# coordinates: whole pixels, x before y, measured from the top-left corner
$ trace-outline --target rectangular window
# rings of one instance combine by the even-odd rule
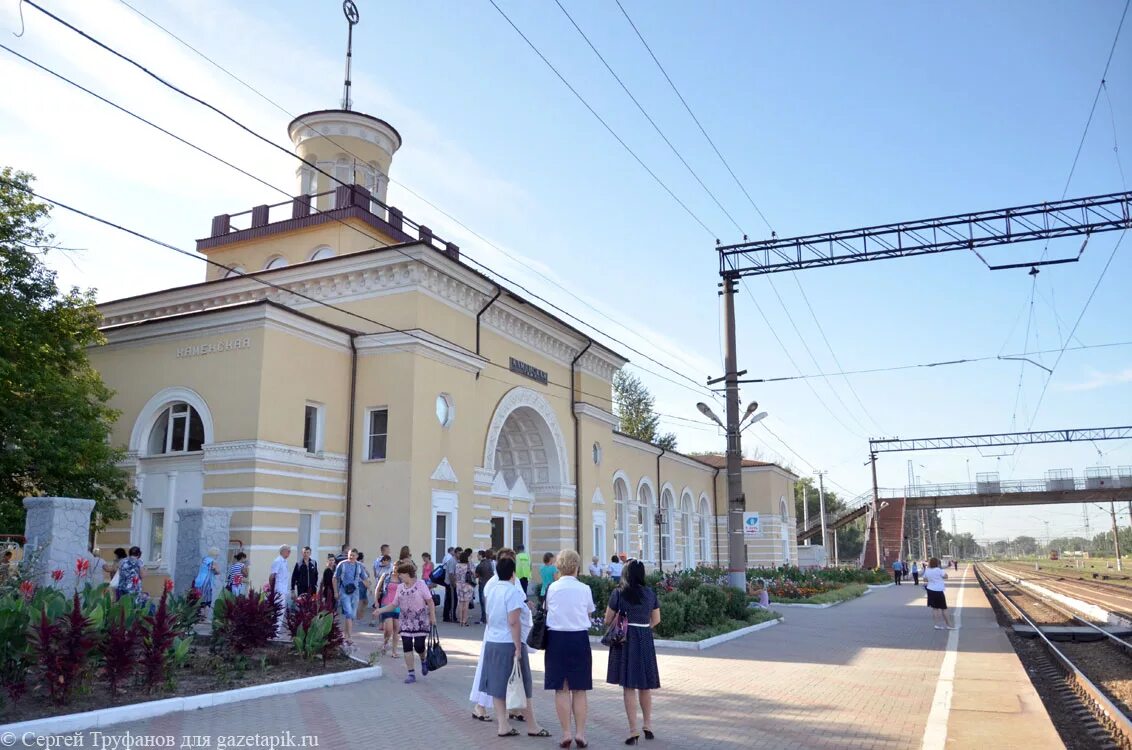
[[[309,453],[317,453],[320,449],[320,424],[321,408],[316,405],[307,404],[305,407],[304,420],[303,447]]]
[[[388,408],[370,409],[367,416],[367,460],[385,460],[387,453],[388,421]]]
[[[163,555],[164,531],[164,525],[165,515],[164,511],[150,511],[149,515],[150,525],[148,539],[148,549],[144,552],[147,552],[151,561],[156,562],[161,562]]]
[[[504,543],[505,519],[502,517],[491,517],[491,549],[499,549],[506,545]]]
[[[444,558],[448,547],[447,540],[448,535],[447,530],[449,517],[447,513],[437,513],[435,516],[435,535],[433,557],[434,564],[439,565]]]
[[[513,549],[519,545],[526,546],[525,533],[525,519],[516,519],[512,518],[512,536],[511,545]]]

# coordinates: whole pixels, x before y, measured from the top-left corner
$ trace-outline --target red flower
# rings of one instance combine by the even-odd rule
[[[54,581],[58,582],[62,580],[64,576],[64,571],[61,569],[56,569],[52,571],[51,575]]]
[[[36,586],[31,580],[26,580],[21,583],[19,588],[21,593],[25,599],[30,600],[34,593]]]
[[[164,585],[164,591],[167,593],[172,593],[174,587],[174,583],[172,579],[166,579]]]
[[[76,559],[75,571],[77,576],[82,577],[86,576],[89,572],[90,568],[90,559],[80,557]]]

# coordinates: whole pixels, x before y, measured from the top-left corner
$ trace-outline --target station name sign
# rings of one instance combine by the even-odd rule
[[[548,373],[527,363],[523,362],[512,357],[510,360],[510,371],[532,379],[544,385],[548,385]]]
[[[251,348],[250,338],[246,337],[199,343],[177,348],[176,355],[177,359],[196,357]]]

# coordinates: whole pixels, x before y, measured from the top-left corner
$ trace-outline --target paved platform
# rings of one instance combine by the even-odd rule
[[[953,573],[948,597],[954,608],[962,596],[961,631],[934,631],[921,588],[905,585],[886,588],[840,606],[822,610],[786,609],[783,624],[701,652],[662,651],[659,658],[662,689],[655,693],[654,742],[640,742],[653,748],[1023,748],[1030,750],[1063,746],[972,573]],[[402,684],[404,662],[385,659],[386,676],[373,682],[270,698],[110,727],[102,741],[121,735],[275,735],[290,731],[299,747],[303,735],[317,737],[320,748],[465,750],[515,746],[553,748],[555,739],[496,738],[495,725],[472,720],[467,699],[483,629],[443,625],[442,634],[450,665],[410,686]],[[594,647],[595,690],[590,694],[590,718],[587,734],[592,747],[621,746],[628,733],[620,689],[604,684],[606,651]],[[543,660],[537,654],[532,661],[536,682],[535,713],[556,738],[559,734],[551,694],[540,690]],[[375,629],[356,638],[366,654],[380,643]]]

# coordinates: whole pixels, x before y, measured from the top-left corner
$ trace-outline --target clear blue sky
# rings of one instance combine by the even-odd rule
[[[1060,198],[1124,5],[1121,0],[924,4],[622,2],[780,237]],[[711,230],[706,232],[665,193],[536,57],[487,0],[463,2],[363,2],[355,39],[355,108],[390,120],[405,137],[391,175],[509,252],[540,268],[626,326],[619,327],[444,219],[396,184],[389,199],[482,259],[599,327],[698,380],[721,374],[715,237],[730,243],[742,236],[648,125],[552,0],[500,2],[505,11],[614,129]],[[1080,263],[1046,267],[1038,277],[1030,316],[1031,279],[1024,270],[990,272],[970,253],[881,262],[750,280],[765,321],[744,289],[739,296],[740,366],[757,378],[839,370],[814,317],[844,369],[853,369],[1059,348],[1093,288],[1119,235],[1093,237]],[[745,446],[806,472],[819,467],[854,494],[868,488],[867,437],[939,435],[1132,423],[1132,346],[1065,353],[1034,416],[1045,372],[1007,361],[850,378],[855,395],[841,377],[762,386],[744,391],[772,414],[766,423],[790,448],[759,426],[748,432]],[[283,198],[152,133],[0,53],[0,74],[15,94],[0,102],[0,160],[39,174],[41,190],[190,248],[213,215]],[[338,106],[345,30],[337,2],[140,2],[135,5],[294,113]],[[0,29],[8,44],[208,146],[286,189],[294,190],[294,163],[180,101],[26,8],[27,33],[17,40],[14,5],[0,7]],[[752,239],[769,232],[685,112],[612,2],[563,2],[574,18],[712,191]],[[48,4],[66,17],[221,105],[286,145],[286,117],[111,0]],[[201,279],[204,267],[58,213],[52,226],[62,244],[84,250],[52,259],[64,282],[98,287],[103,300]],[[1122,34],[1068,193],[1070,197],[1126,190],[1113,147],[1132,148],[1132,18]],[[1047,468],[1132,465],[1132,444],[1048,446],[1001,458],[968,453],[915,454],[915,469],[923,481],[958,482],[980,471],[1000,471],[1003,478],[1041,477]],[[1118,252],[1078,329],[1073,345],[1132,341],[1127,283],[1132,276],[1132,239]],[[1053,534],[1078,531],[1080,510],[961,511],[958,528],[996,537],[1045,531],[1037,516],[1049,517]],[[664,414],[695,420],[697,394],[642,372]],[[685,451],[723,449],[717,430],[665,417]],[[903,485],[908,471],[902,456],[886,456],[879,467],[883,486]],[[1042,254],[1041,244],[990,251],[1001,262],[1027,261]],[[1077,254],[1079,239],[1051,243],[1051,258]],[[1033,357],[1052,368],[1056,354]]]

